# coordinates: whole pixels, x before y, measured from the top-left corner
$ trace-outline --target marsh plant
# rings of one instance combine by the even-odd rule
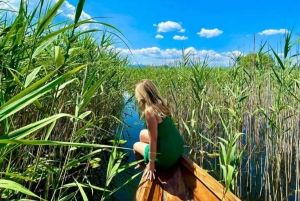
[[[142,78],[152,79],[160,86],[165,97],[169,100],[174,112],[174,119],[184,136],[189,155],[197,163],[243,200],[299,200],[299,195],[299,98],[300,73],[299,68],[299,38],[290,32],[283,37],[285,41],[282,48],[278,47],[276,52],[267,42],[261,44],[258,50],[247,55],[235,55],[231,56],[233,60],[232,67],[210,67],[209,58],[196,59],[184,54],[182,61],[170,67],[163,67],[157,68],[148,66],[142,69],[126,69],[132,75],[129,81],[133,83]]]
[[[123,68],[129,62],[111,47],[116,39],[122,39],[122,33],[116,28],[108,24],[96,21],[96,19],[81,19],[81,15],[85,1],[79,0],[73,21],[60,22],[58,12],[64,1],[59,0],[53,5],[41,0],[34,9],[29,11],[28,2],[21,0],[18,11],[0,9],[0,124],[0,198],[10,199],[73,200],[89,200],[93,198],[106,199],[111,197],[115,191],[113,179],[118,174],[133,165],[122,162],[124,155],[122,150],[115,148],[121,145],[118,137],[122,123],[119,119],[124,105],[123,96],[124,90],[123,85],[124,81]],[[99,28],[85,28],[94,25]]]
[[[79,0],[73,21],[61,21],[58,12],[64,1],[59,0],[53,5],[41,0],[34,9],[29,11],[26,1],[20,1],[19,11],[0,10],[0,169],[0,199],[81,200],[96,199],[100,200],[111,199],[115,192],[137,176],[132,175],[117,185],[114,178],[138,162],[126,163],[123,142],[120,138],[124,124],[120,119],[124,106],[124,92],[133,93],[134,84],[145,78],[151,79],[155,82],[173,110],[175,123],[184,136],[187,152],[192,159],[243,200],[298,200],[300,183],[299,102],[300,73],[299,68],[299,39],[290,33],[285,34],[285,42],[279,53],[264,42],[257,52],[246,55],[232,55],[233,63],[231,67],[211,67],[208,57],[198,59],[183,51],[182,59],[161,67],[127,68],[128,60],[112,47],[116,40],[124,41],[122,33],[114,26],[92,19],[81,19],[81,15],[85,1]]]

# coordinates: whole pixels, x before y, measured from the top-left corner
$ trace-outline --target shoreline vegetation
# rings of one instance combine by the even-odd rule
[[[258,52],[234,57],[232,67],[210,67],[208,58],[197,60],[188,52],[183,53],[182,59],[172,66],[156,67],[147,66],[142,68],[128,67],[130,61],[114,49],[115,40],[120,40],[126,43],[121,31],[111,25],[99,22],[94,19],[86,20],[79,19],[85,2],[79,0],[73,22],[56,22],[57,13],[64,0],[59,0],[51,7],[42,0],[33,11],[28,11],[26,2],[21,1],[18,13],[0,9],[0,169],[0,199],[70,200],[113,199],[114,192],[134,179],[138,174],[125,178],[121,186],[116,184],[115,179],[121,174],[135,166],[139,161],[127,163],[123,139],[119,139],[124,126],[121,118],[124,107],[124,92],[131,94],[137,81],[146,78],[153,80],[172,107],[176,124],[184,136],[185,144],[190,150],[189,157],[230,190],[243,200],[299,200],[300,147],[299,126],[300,92],[299,37],[286,32],[284,48],[279,53],[264,43]],[[100,24],[102,29],[83,29],[90,24]]]

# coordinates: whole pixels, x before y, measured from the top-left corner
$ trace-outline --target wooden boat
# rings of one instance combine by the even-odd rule
[[[168,171],[160,172],[156,172],[156,178],[154,181],[146,180],[142,177],[133,201],[173,201],[181,200],[190,201],[194,200],[195,201],[239,201],[241,200],[228,190],[225,194],[225,187],[222,185],[210,175],[187,157],[183,154],[178,163]]]

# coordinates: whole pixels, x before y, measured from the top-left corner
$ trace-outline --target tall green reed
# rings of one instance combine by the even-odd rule
[[[123,87],[124,77],[122,71],[128,60],[109,48],[113,43],[113,37],[104,30],[79,30],[81,25],[99,23],[122,35],[118,29],[108,24],[96,21],[92,19],[79,20],[85,1],[79,0],[73,22],[62,26],[62,23],[55,24],[54,20],[57,12],[65,1],[59,0],[51,7],[42,0],[32,12],[28,14],[27,2],[21,1],[18,14],[11,23],[2,18],[0,31],[1,95],[0,119],[1,123],[1,139],[0,154],[2,173],[1,182],[11,184],[2,188],[0,192],[2,198],[25,198],[20,192],[26,194],[28,199],[32,196],[39,197],[48,200],[70,200],[79,197],[85,198],[93,196],[84,189],[96,190],[103,194],[109,186],[102,182],[98,182],[100,174],[92,174],[91,167],[99,159],[107,156],[109,150],[119,151],[114,146],[103,145],[115,136],[114,132],[123,107]],[[114,173],[129,168],[131,164],[125,167],[121,166],[106,170]],[[97,31],[103,32],[100,42],[96,41],[93,34]],[[117,163],[113,158],[111,164]],[[4,16],[6,11],[0,11]],[[97,186],[92,184],[97,182]]]
[[[184,136],[187,147],[191,150],[190,157],[208,171],[242,199],[249,200],[286,200],[299,198],[299,176],[298,172],[299,168],[298,157],[299,153],[298,138],[299,129],[298,125],[299,117],[299,70],[298,53],[293,49],[300,42],[298,37],[292,42],[292,33],[287,33],[282,51],[282,56],[265,42],[259,47],[258,52],[254,52],[248,55],[241,55],[234,58],[233,66],[226,68],[214,68],[193,60],[186,54],[181,61],[170,67],[157,68],[153,67],[126,69],[132,75],[129,80],[131,86],[140,79],[145,78],[153,79],[173,108],[177,125]]]

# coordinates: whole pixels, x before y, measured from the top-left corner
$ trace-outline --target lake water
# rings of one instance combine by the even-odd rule
[[[125,145],[126,148],[130,148],[132,149],[134,143],[138,141],[139,141],[139,134],[141,130],[145,128],[144,123],[144,121],[140,119],[136,105],[135,101],[129,101],[131,102],[127,103],[124,109],[122,117],[123,121],[128,125],[124,127],[124,129],[122,134],[123,136],[121,137],[127,141]],[[123,201],[129,201],[133,200],[133,198],[137,189],[137,187],[141,178],[141,174],[124,187],[115,193],[114,196],[117,199]],[[130,170],[126,172],[123,176],[123,179],[128,179],[133,175],[142,171],[141,169],[137,170],[133,169],[135,168],[130,168]],[[132,162],[136,160],[132,150],[128,150],[127,153],[128,157],[126,163]],[[128,101],[128,95],[125,95],[125,101]]]

